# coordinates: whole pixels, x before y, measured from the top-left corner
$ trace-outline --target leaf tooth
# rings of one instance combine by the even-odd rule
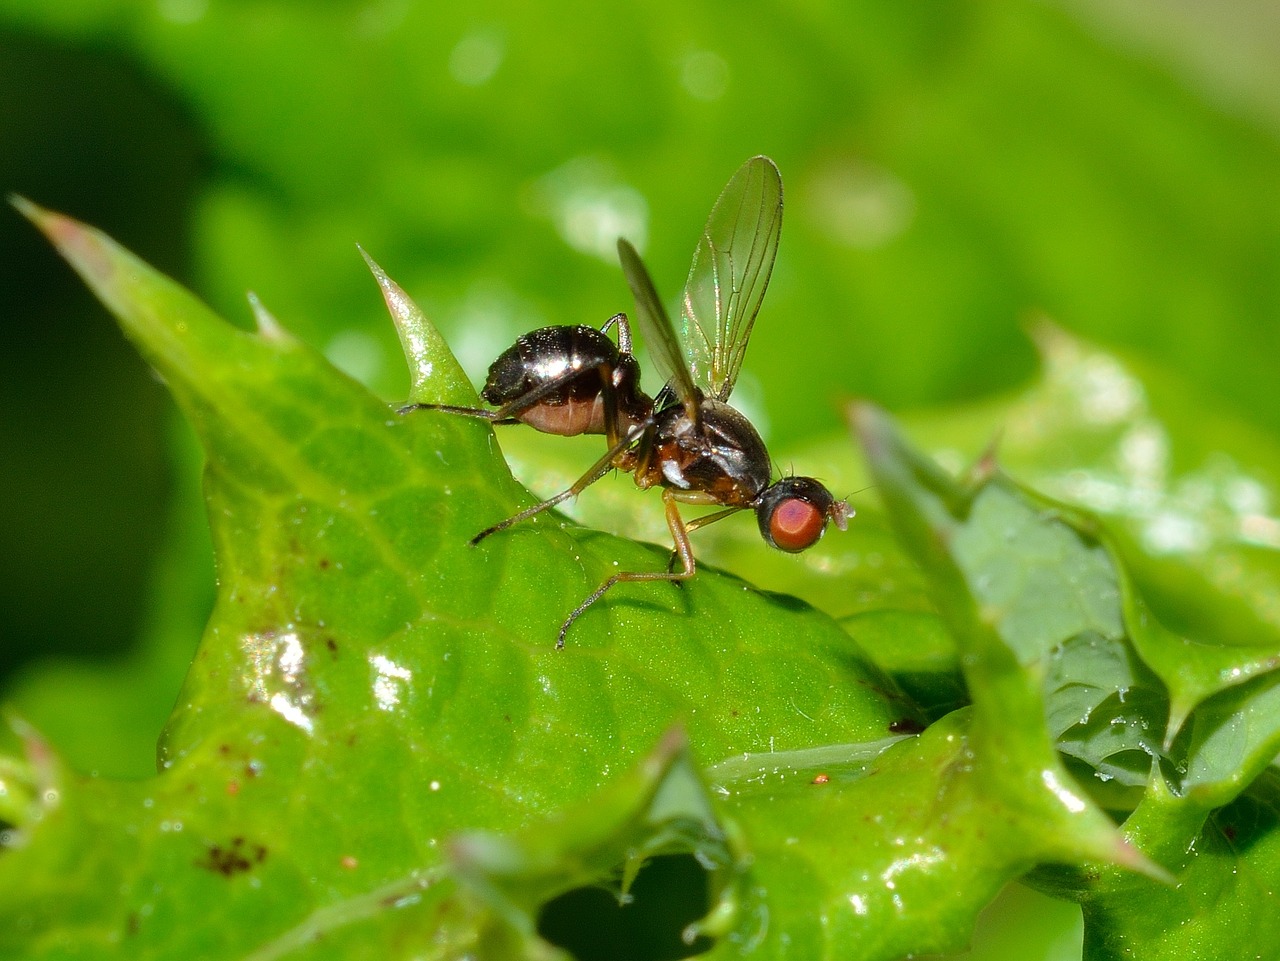
[[[254,291],[247,291],[246,297],[251,307],[259,334],[266,340],[280,344],[291,343],[295,340],[291,335],[265,306]]]
[[[448,403],[470,406],[478,405],[478,398],[467,377],[443,338],[421,309],[407,294],[363,248],[356,245],[378,284],[395,325],[410,372],[411,384],[407,400],[411,403]]]
[[[106,285],[114,273],[110,258],[100,243],[95,242],[96,231],[65,215],[49,210],[18,194],[10,194],[8,198],[11,205],[36,226],[75,267],[96,290],[99,284]]]

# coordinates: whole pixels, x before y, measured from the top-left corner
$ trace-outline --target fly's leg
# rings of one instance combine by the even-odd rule
[[[415,403],[398,408],[397,412],[403,415],[418,410],[434,410],[482,419],[498,424],[518,423],[520,415],[583,374],[582,370],[570,370],[561,376],[547,382],[494,410],[461,406],[425,403]],[[611,377],[613,368],[603,365],[598,369],[603,382]]]
[[[567,633],[577,619],[614,586],[620,582],[666,580],[678,583],[693,576],[695,572],[695,562],[688,536],[689,526],[684,523],[679,513],[676,500],[668,488],[663,493],[664,508],[669,529],[673,537],[675,553],[683,563],[684,570],[676,572],[622,572],[612,575],[571,613],[561,627],[556,644],[556,649],[563,649]]]
[[[622,432],[619,422],[619,414],[613,382],[613,368],[602,364],[599,369],[601,381],[601,397],[603,412],[606,441],[612,450],[622,439]]]
[[[614,459],[634,443],[639,436],[651,426],[651,421],[645,421],[619,440],[577,481],[569,488],[482,531],[468,542],[472,547],[489,536],[545,511],[566,500],[577,496],[590,485],[598,480],[613,467]]]
[[[738,507],[732,507],[694,519],[684,525],[687,533],[691,533],[698,529],[737,513],[744,508]],[[674,548],[667,564],[668,573],[674,571],[676,563],[680,558],[680,552]],[[675,587],[683,587],[682,581],[674,581]]]
[[[615,324],[618,328],[618,346],[621,353],[632,354],[632,344],[630,328],[627,316],[623,311],[611,316],[601,328],[601,333],[607,333]]]
[[[398,414],[405,415],[417,410],[433,410],[485,420],[495,424],[510,424],[519,423],[516,418],[508,416],[501,416],[501,411],[478,408],[450,405],[423,403],[412,403],[396,409]]]

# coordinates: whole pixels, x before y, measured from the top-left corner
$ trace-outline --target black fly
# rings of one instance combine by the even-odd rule
[[[613,468],[632,473],[638,488],[661,487],[667,522],[682,570],[615,573],[573,611],[559,630],[558,649],[575,620],[619,581],[687,580],[696,570],[688,533],[744,509],[755,510],[762,538],[771,546],[794,553],[816,544],[831,521],[844,530],[852,509],[813,477],[788,477],[772,482],[771,463],[762,439],[747,418],[728,404],[771,273],[780,236],[784,189],[776,166],[769,158],[757,155],[739,168],[714,205],[695,253],[681,302],[682,330],[678,337],[638,253],[624,238],[617,241],[621,265],[636,302],[636,318],[665,385],[654,400],[639,390],[639,367],[631,352],[631,335],[625,314],[614,315],[601,330],[583,326],[549,326],[522,336],[492,364],[482,396],[494,410],[417,403],[401,410],[435,409],[501,423],[523,422],[543,432],[565,435],[605,434],[608,450],[572,487],[477,534],[472,544],[574,497]],[[681,504],[720,506],[721,510],[685,523],[677,507]],[[606,334],[613,325],[619,329],[617,346]]]

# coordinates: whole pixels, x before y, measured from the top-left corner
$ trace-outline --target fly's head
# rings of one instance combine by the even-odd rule
[[[835,498],[821,482],[809,477],[787,477],[776,482],[760,494],[756,508],[761,535],[769,545],[789,553],[802,552],[819,541],[823,535],[829,522],[833,522],[842,531],[847,528],[847,522],[854,512],[846,501]]]

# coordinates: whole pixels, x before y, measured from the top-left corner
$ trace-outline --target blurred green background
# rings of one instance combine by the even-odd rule
[[[95,224],[198,292],[232,321],[247,325],[250,287],[285,324],[388,400],[403,396],[407,381],[386,313],[353,244],[361,242],[428,311],[476,379],[516,334],[546,323],[597,323],[630,303],[612,252],[619,232],[637,241],[668,298],[679,292],[700,226],[721,186],[748,155],[770,153],[782,168],[788,199],[780,258],[737,395],[776,449],[841,432],[840,400],[865,395],[898,410],[971,399],[1026,383],[1036,366],[1023,326],[1037,316],[1169,366],[1226,410],[1277,434],[1280,427],[1280,14],[1269,0],[1234,0],[1209,7],[1184,0],[868,3],[434,4],[412,0],[58,0],[0,0],[0,186]],[[146,759],[111,754],[129,724],[145,741],[161,724],[212,600],[212,566],[197,495],[197,456],[164,391],[68,270],[15,213],[0,215],[0,593],[0,687],[46,730],[101,710],[100,742],[81,730],[81,763],[110,772],[143,773]]]

